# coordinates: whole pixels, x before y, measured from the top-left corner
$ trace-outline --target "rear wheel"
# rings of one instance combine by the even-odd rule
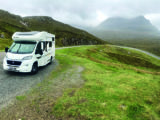
[[[32,67],[32,71],[31,72],[32,74],[36,74],[38,71],[38,67],[37,63],[34,63]]]

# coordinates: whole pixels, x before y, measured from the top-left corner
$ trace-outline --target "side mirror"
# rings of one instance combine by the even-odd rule
[[[6,54],[7,53],[9,48],[7,46],[5,49]]]
[[[36,53],[34,54],[38,54],[43,55],[43,50],[42,49],[40,50],[36,50]]]

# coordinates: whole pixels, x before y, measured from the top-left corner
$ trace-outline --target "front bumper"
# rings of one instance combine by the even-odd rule
[[[31,72],[33,63],[32,60],[28,60],[20,61],[22,63],[19,65],[15,65],[7,64],[7,60],[9,59],[4,58],[3,63],[3,69],[7,71],[19,72],[23,72],[26,73]]]

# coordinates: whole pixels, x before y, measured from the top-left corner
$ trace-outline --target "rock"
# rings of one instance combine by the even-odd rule
[[[5,38],[4,34],[0,34],[0,38]]]

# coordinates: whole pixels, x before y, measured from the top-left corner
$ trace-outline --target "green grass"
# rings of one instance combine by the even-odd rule
[[[137,68],[141,70],[139,71],[131,68],[135,61],[131,61],[130,65],[121,63],[112,57],[108,56],[107,57],[107,53],[117,53],[113,55],[123,54],[123,52],[114,47],[106,46],[96,46],[98,47],[92,46],[94,47],[84,47],[68,49],[59,50],[57,53],[57,58],[62,62],[61,56],[65,55],[70,56],[70,61],[74,60],[74,64],[82,65],[86,69],[83,73],[83,79],[86,81],[84,87],[77,89],[73,96],[69,96],[69,92],[65,92],[63,96],[57,101],[53,108],[53,114],[60,118],[66,119],[70,118],[71,119],[96,119],[94,120],[102,119],[107,120],[105,119],[124,120],[131,119],[135,120],[157,119],[159,119],[158,112],[156,112],[158,102],[160,95],[159,96],[160,88],[159,89],[160,82],[160,78],[158,75],[154,75],[155,70],[152,67],[148,69],[144,68],[143,60],[148,58],[148,63],[152,63],[151,58],[147,55],[131,51],[135,56],[141,57],[141,63],[143,67]],[[149,75],[147,71],[152,72]],[[109,63],[105,64],[106,60]],[[99,63],[94,61],[101,61]],[[126,59],[129,57],[127,55]],[[118,66],[121,64],[123,66]],[[159,66],[159,64],[154,64]],[[141,56],[138,55],[141,54]]]
[[[157,37],[153,38],[151,36],[151,38],[149,37],[147,38],[141,38],[137,39],[139,38],[135,39],[137,38],[133,39],[124,39],[116,38],[118,39],[105,40],[113,44],[118,45],[132,47],[144,50],[150,52],[159,56],[160,56],[160,45],[159,47],[160,42],[160,38],[155,38]]]
[[[22,101],[26,99],[26,96],[16,96],[16,99],[20,101]]]
[[[54,115],[57,119],[72,120],[139,120],[160,120],[160,102],[159,104],[160,96],[160,78],[159,74],[160,66],[160,61],[154,58],[139,52],[127,49],[118,48],[113,46],[105,45],[101,46],[86,46],[56,50],[56,58],[59,62],[59,66],[41,83],[37,87],[32,90],[30,94],[26,95],[18,96],[15,98],[18,100],[16,106],[10,107],[5,111],[11,111],[10,117],[11,119],[15,118],[34,119],[39,119],[44,115],[46,120],[50,120]],[[68,70],[74,66],[80,66],[84,68],[84,71],[80,74],[84,82],[83,86],[76,87],[69,82],[70,76],[66,76]],[[57,95],[59,90],[63,90],[62,95],[60,95],[55,99],[54,95]],[[61,88],[57,91],[56,86],[58,86],[58,80]],[[1,115],[5,116],[5,112],[2,113],[4,114],[0,113],[0,119]],[[69,73],[70,75],[74,74],[73,69],[72,71],[73,73]],[[68,88],[67,84],[71,84]]]
[[[0,38],[0,51],[4,51],[5,46],[6,47],[9,47],[11,45],[12,41],[9,39],[4,39]]]

